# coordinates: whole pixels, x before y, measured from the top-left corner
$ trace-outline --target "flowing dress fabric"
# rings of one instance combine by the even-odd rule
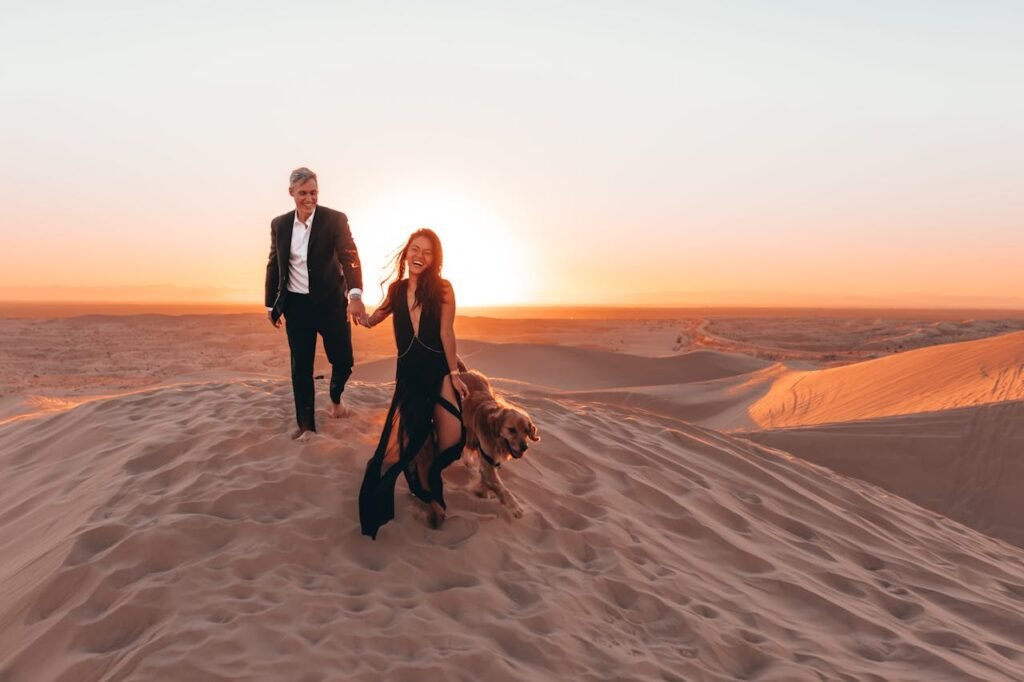
[[[376,451],[367,464],[359,496],[360,518],[362,533],[375,538],[380,527],[394,518],[394,492],[397,476],[403,472],[412,493],[425,502],[437,501],[445,507],[441,471],[461,456],[466,437],[460,409],[441,396],[441,387],[449,371],[441,337],[439,311],[422,310],[418,333],[414,330],[407,299],[408,280],[401,280],[391,291],[393,325],[398,353],[395,390]],[[459,421],[461,432],[459,441],[436,455],[429,473],[430,488],[433,493],[423,488],[417,475],[414,459],[422,449],[437,449],[434,425],[434,410],[439,405]],[[385,466],[384,459],[388,451],[398,448],[399,461]]]

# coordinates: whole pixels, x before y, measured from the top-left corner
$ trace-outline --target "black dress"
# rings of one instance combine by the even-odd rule
[[[395,391],[377,448],[367,465],[359,496],[360,520],[363,534],[376,538],[379,528],[394,518],[394,491],[397,475],[404,473],[410,489],[418,498],[428,503],[435,500],[445,507],[441,471],[461,456],[466,437],[460,409],[441,396],[442,383],[449,372],[440,333],[441,325],[439,310],[421,310],[418,335],[414,329],[408,305],[408,279],[395,282],[389,293],[398,356]],[[430,488],[433,494],[421,486],[417,474],[414,459],[423,447],[436,448],[437,444],[433,410],[438,403],[460,422],[461,432],[459,441],[436,456],[429,473]],[[390,447],[394,448],[398,444],[399,460],[384,469],[384,459]]]

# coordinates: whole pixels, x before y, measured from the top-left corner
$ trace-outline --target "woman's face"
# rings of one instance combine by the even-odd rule
[[[412,275],[418,275],[430,268],[433,263],[434,257],[434,252],[431,240],[424,236],[418,236],[412,240],[406,252],[406,264],[408,272]]]

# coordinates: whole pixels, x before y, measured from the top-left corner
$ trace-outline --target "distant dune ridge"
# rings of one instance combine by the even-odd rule
[[[31,344],[0,352],[0,378],[17,390],[0,401],[0,472],[0,681],[444,679],[533,680],[1022,680],[1024,672],[1024,519],[1019,501],[1024,490],[1024,397],[1019,392],[1024,333],[938,346],[820,371],[709,349],[652,357],[539,343],[462,342],[462,355],[533,416],[544,439],[502,472],[528,510],[513,521],[496,501],[473,497],[470,472],[458,463],[448,471],[450,519],[440,532],[427,529],[421,507],[399,485],[396,518],[374,542],[360,535],[355,500],[364,463],[372,451],[391,395],[394,358],[360,363],[347,395],[355,414],[341,422],[327,421],[310,445],[295,445],[284,434],[293,414],[282,338],[240,319],[198,318],[18,324],[8,338]],[[91,341],[62,358],[38,346],[41,339],[58,345],[72,327]],[[374,337],[374,354],[388,345],[382,332]]]
[[[836,368],[792,373],[777,380],[767,394],[750,407],[750,414],[759,425],[772,428],[854,420],[949,409],[1024,398],[1024,331],[990,338],[930,347]]]
[[[667,357],[646,357],[573,347],[536,344],[498,344],[467,341],[460,344],[460,354],[468,365],[489,375],[514,379],[544,387],[571,390],[676,384],[716,379],[738,375],[757,370],[772,363],[747,356],[704,350]],[[359,376],[383,380],[394,375],[394,360],[389,358],[355,369]]]

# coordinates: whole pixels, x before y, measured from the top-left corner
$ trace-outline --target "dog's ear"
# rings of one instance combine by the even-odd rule
[[[504,419],[506,410],[497,408],[490,411],[487,415],[487,419],[488,433],[497,436],[500,432]]]
[[[529,420],[528,425],[528,438],[533,441],[540,441],[541,437],[539,436],[538,429],[535,423],[531,420]]]

